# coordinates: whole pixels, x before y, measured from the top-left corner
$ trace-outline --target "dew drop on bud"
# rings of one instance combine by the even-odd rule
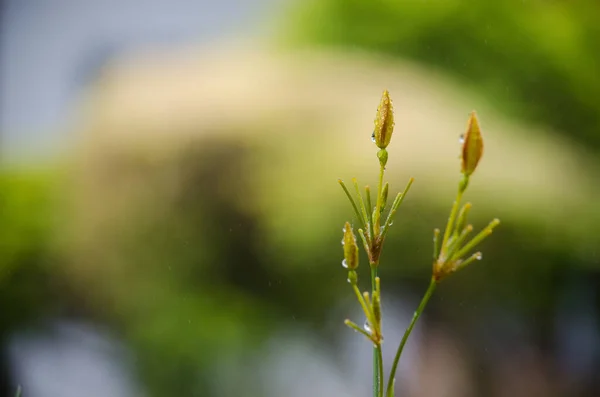
[[[376,141],[375,132],[373,132],[371,138],[372,142],[375,142]]]
[[[341,241],[341,245],[345,245],[345,242],[343,238]]]
[[[364,328],[364,329],[367,333],[371,334],[372,330],[370,325],[368,321],[365,321],[363,328]]]
[[[460,144],[464,144],[465,138],[464,134],[461,134],[459,138],[459,142]]]
[[[344,268],[348,268],[347,262],[346,259],[343,259],[342,261],[342,265]]]
[[[482,258],[482,254],[480,253],[476,253],[475,255],[475,259],[477,260],[481,260]]]

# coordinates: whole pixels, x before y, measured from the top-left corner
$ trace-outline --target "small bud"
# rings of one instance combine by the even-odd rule
[[[377,156],[379,160],[381,166],[384,167],[386,166],[388,159],[388,153],[386,149],[382,149],[378,151]]]
[[[354,270],[358,267],[359,257],[358,247],[355,236],[353,232],[352,228],[349,222],[346,222],[343,230],[344,234],[343,241],[344,259],[343,263],[346,268],[350,270]]]
[[[375,127],[373,135],[375,143],[379,148],[384,149],[389,145],[392,135],[394,127],[394,123],[393,106],[388,91],[384,90],[377,112],[375,120]]]
[[[376,323],[378,328],[381,326],[381,320],[382,316],[381,307],[381,303],[380,299],[379,294],[374,294],[373,297],[373,303],[372,301],[373,309],[373,314],[375,318],[376,319],[374,319]]]
[[[376,324],[377,330],[381,331],[381,321],[382,317],[381,302],[381,296],[380,298],[381,293],[380,278],[376,276],[375,281],[375,291],[373,295],[373,303],[372,301],[374,319]]]
[[[351,270],[348,273],[348,282],[352,285],[357,285],[358,281],[357,271]]]
[[[483,149],[484,149],[482,136],[478,120],[474,111],[473,111],[470,116],[468,121],[466,135],[465,133],[462,151],[462,157],[461,172],[466,176],[471,175],[475,170],[483,154]]]

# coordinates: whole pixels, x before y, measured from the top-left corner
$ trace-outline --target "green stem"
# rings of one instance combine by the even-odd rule
[[[346,321],[345,319],[345,324],[352,329],[357,332],[363,335],[371,341],[372,341],[372,336],[364,330],[359,327],[359,326],[348,319]]]
[[[362,224],[364,228],[366,228],[366,224],[360,213],[356,204],[345,184],[341,179],[338,179],[338,182],[344,191],[350,202],[355,212],[355,214],[360,223]]]
[[[373,350],[373,397],[380,397],[382,392],[383,386],[382,369],[380,373],[380,360],[382,363],[381,345],[376,345]],[[374,294],[376,290],[376,282],[375,280],[377,276],[377,265],[371,265],[372,294]],[[376,325],[371,322],[371,326],[373,327]],[[381,366],[383,365],[381,362]]]
[[[371,309],[366,302],[357,285],[353,284],[353,289],[362,308],[365,314],[366,320],[371,324],[374,320],[373,318]]]
[[[454,256],[455,258],[459,258],[465,255],[470,251],[488,236],[492,233],[493,229],[501,222],[497,219],[495,219],[479,233],[468,243],[457,252]]]
[[[394,380],[398,364],[405,345],[417,321],[421,315],[434,292],[437,284],[433,277],[426,292],[412,318],[411,322],[406,330],[396,353],[388,381],[386,396],[391,396],[393,392],[391,389],[393,388]]]
[[[364,201],[356,178],[353,178],[353,182],[358,199],[358,201],[363,217],[366,230],[365,230],[368,236],[371,236],[371,232],[372,228],[370,226],[369,217],[367,213]]]
[[[377,344],[373,350],[373,397],[383,397],[383,362],[381,349],[381,345]],[[373,231],[372,238],[374,242],[378,238],[381,231],[380,226],[382,199],[383,182],[385,167],[380,161],[380,169],[378,182],[376,207],[373,219],[372,220],[372,229]],[[378,263],[371,263],[371,270],[372,295],[376,293],[376,283]]]
[[[459,206],[460,202],[462,198],[463,190],[459,189],[455,200],[453,204],[451,212],[447,223],[442,242],[441,247],[442,252],[445,256],[447,250],[447,246],[448,240],[453,231],[454,226]]]
[[[385,168],[384,166],[380,164],[380,169],[378,185],[378,190],[376,206],[377,210],[377,214],[381,212],[382,197],[383,181],[383,180]]]
[[[375,352],[377,364],[377,370],[379,375],[378,377],[377,390],[373,390],[377,392],[377,397],[382,397],[384,396],[383,392],[384,388],[383,367],[383,360],[381,344],[377,344],[375,348]]]

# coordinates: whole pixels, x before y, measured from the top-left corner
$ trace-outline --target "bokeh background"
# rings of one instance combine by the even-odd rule
[[[362,321],[341,266],[341,227],[353,214],[335,180],[356,177],[364,184],[376,184],[378,164],[370,137],[379,96],[386,87],[394,100],[397,122],[386,176],[396,192],[413,176],[415,182],[388,237],[380,270],[384,291],[384,354],[388,364],[430,277],[432,229],[444,226],[459,177],[459,139],[471,110],[478,110],[487,149],[467,193],[476,229],[498,216],[504,222],[482,246],[484,260],[442,283],[412,337],[399,369],[396,395],[413,397],[528,396],[600,396],[600,3],[592,0],[555,1],[227,0],[220,1],[152,0],[141,1],[5,0],[1,2],[0,90],[0,394],[9,396],[22,384],[25,396],[366,396],[370,394],[371,346],[343,325],[344,317]],[[362,281],[368,277],[363,257]]]

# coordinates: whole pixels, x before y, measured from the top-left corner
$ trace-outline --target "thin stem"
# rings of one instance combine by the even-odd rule
[[[481,260],[482,256],[482,252],[476,252],[468,258],[459,264],[458,264],[454,270],[455,272],[467,266],[474,261],[479,260]]]
[[[368,304],[361,293],[356,284],[353,284],[353,289],[365,314],[366,320],[371,324],[373,320],[373,316],[372,316],[370,308]]]
[[[360,190],[357,179],[353,177],[353,182],[356,192],[358,198],[358,202],[362,212],[367,234],[368,235],[370,236],[370,232],[371,230],[369,221],[369,217],[367,214],[364,202]]]
[[[433,247],[433,261],[435,261],[438,259],[439,247],[439,237],[440,231],[437,227],[435,230],[434,228]]]
[[[376,282],[378,265],[372,265],[371,268],[371,279],[372,289],[372,293],[373,295],[376,291]]]
[[[371,335],[361,328],[356,324],[350,320],[348,319],[347,319],[344,321],[345,325],[346,325],[355,331],[363,335],[369,339],[371,341],[373,340]]]
[[[497,219],[495,219],[487,226],[468,243],[457,252],[454,256],[455,258],[459,258],[465,255],[488,236],[493,233],[493,229],[501,222]]]
[[[382,231],[382,236],[385,237],[389,228],[393,222],[394,217],[399,207],[402,203],[413,182],[414,182],[414,178],[411,177],[408,182],[403,192],[398,194],[395,199],[389,212]]]
[[[372,212],[373,210],[371,198],[371,191],[369,186],[367,185],[365,188],[366,198],[367,214],[369,222],[372,224]]]
[[[366,228],[366,224],[360,213],[356,204],[345,184],[341,179],[338,179],[338,182],[344,191],[348,198],[354,210],[358,220],[360,221],[362,225]]]
[[[376,204],[377,212],[381,212],[382,194],[383,184],[383,180],[385,168],[381,163],[380,165],[380,169],[378,185],[377,203]]]
[[[368,236],[365,236],[365,234],[363,230],[359,228],[358,232],[360,236],[363,243],[364,247],[366,253],[369,254],[370,251],[369,246],[369,240]]]
[[[379,342],[374,349],[376,361],[376,366],[378,374],[377,384],[377,388],[373,391],[377,393],[377,397],[383,397],[384,395],[383,391],[384,389],[383,366],[383,360],[381,344]]]
[[[381,345],[379,344],[374,347],[373,354],[373,397],[381,397],[383,392],[383,378]],[[373,240],[377,239],[381,231],[380,226],[382,198],[383,182],[385,167],[380,161],[380,168],[377,192],[377,199],[375,212],[372,222]],[[371,264],[371,272],[372,294],[376,293],[376,281],[378,264]]]
[[[380,397],[382,392],[383,372],[380,368],[380,359],[382,362],[381,344],[374,346],[373,353],[373,397]],[[372,293],[374,294],[376,290],[376,282],[378,265],[371,265],[371,273]],[[374,327],[374,323],[371,323],[371,326]]]
[[[444,262],[445,261],[456,259],[461,258],[454,255],[460,248],[461,250],[461,246],[473,229],[473,225],[469,225],[463,230],[462,230],[461,234],[455,237],[453,237],[449,247],[444,258]]]
[[[441,247],[442,253],[445,254],[447,249],[447,243],[450,236],[452,234],[458,210],[459,205],[462,198],[463,191],[460,188],[457,193],[457,196],[453,204],[449,218],[447,223],[442,242]]]
[[[401,195],[401,196],[396,203],[396,200],[393,205],[392,210],[397,210],[402,203],[414,181],[414,179],[412,176],[407,183],[404,190]]]
[[[396,353],[388,381],[386,396],[391,396],[396,372],[399,361],[405,345],[417,321],[421,315],[434,292],[437,284],[433,277],[426,292],[412,318],[411,322],[406,330]]]

